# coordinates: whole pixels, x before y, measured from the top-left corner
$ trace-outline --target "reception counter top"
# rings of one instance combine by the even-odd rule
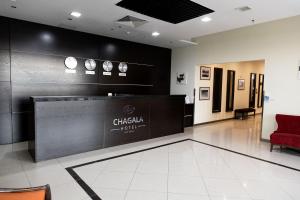
[[[179,98],[181,99],[185,97],[185,95],[132,95],[120,94],[116,94],[118,95],[110,96],[32,96],[31,98],[34,102],[53,101],[77,101],[96,100],[104,100],[123,99],[142,99],[165,98]]]
[[[184,132],[184,111],[185,95],[158,96],[144,95],[135,96],[131,95],[120,95],[118,96],[35,96],[31,97],[32,106],[34,114],[32,122],[34,129],[30,135],[29,150],[35,161],[46,160],[88,151],[124,144]]]

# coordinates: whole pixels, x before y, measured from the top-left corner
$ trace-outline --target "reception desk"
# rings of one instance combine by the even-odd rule
[[[33,130],[30,136],[29,147],[29,151],[33,158],[36,162],[89,151],[129,143],[180,133],[184,131],[184,95],[164,96],[152,96],[115,96],[111,97],[105,96],[97,96],[93,97],[89,96],[74,97],[70,96],[45,96],[31,97],[32,107],[34,115],[32,119]]]

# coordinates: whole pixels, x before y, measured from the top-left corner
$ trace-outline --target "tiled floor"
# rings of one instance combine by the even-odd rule
[[[200,143],[189,140],[126,156],[86,165],[73,169],[102,200],[151,200],[260,200],[300,200],[300,172],[275,165]],[[65,168],[85,163],[161,145],[189,138],[267,160],[283,164],[300,170],[300,154],[293,151],[285,151],[281,153],[277,150],[271,153],[269,151],[269,144],[259,140],[260,128],[260,116],[243,121],[233,120],[186,129],[185,133],[157,139],[90,152],[34,164],[25,149],[26,144],[0,146],[0,187],[24,187],[50,184],[54,200],[68,199],[77,200],[91,199],[66,170]]]
[[[260,142],[261,126],[261,118],[258,114],[255,118],[251,117],[247,120],[233,120],[217,123],[210,124],[202,126],[198,126],[191,128],[186,129],[185,133],[190,133],[191,137],[196,140],[203,142],[235,151],[239,152],[256,157],[271,161],[292,167],[300,169],[300,153],[298,152],[287,150],[285,149],[283,153],[279,151],[278,147],[272,152],[270,152],[270,144],[267,142]]]

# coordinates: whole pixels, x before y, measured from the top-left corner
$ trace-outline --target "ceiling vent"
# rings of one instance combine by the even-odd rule
[[[250,10],[252,9],[248,6],[245,6],[241,7],[234,9],[241,12],[245,12]]]
[[[127,15],[129,16],[126,16],[116,21],[116,23],[120,24],[134,28],[140,27],[141,26],[147,23],[148,23],[148,21],[141,19],[131,16]]]

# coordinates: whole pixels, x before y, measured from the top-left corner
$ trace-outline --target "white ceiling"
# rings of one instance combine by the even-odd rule
[[[56,26],[102,35],[138,42],[171,48],[176,47],[185,46],[187,45],[178,41],[183,39],[190,40],[196,37],[252,25],[252,19],[256,20],[255,24],[295,16],[300,14],[300,0],[192,0],[216,11],[210,15],[213,21],[206,23],[202,22],[200,17],[181,23],[175,25],[136,13],[119,7],[115,5],[121,0],[0,0],[0,15],[20,19]],[[129,15],[147,20],[150,22],[137,28],[125,27],[119,28],[115,21],[127,15]],[[78,11],[82,13],[82,17],[71,21],[68,19],[70,11]],[[244,12],[235,11],[235,7],[250,6],[252,10]],[[153,31],[157,31],[161,33],[160,37],[154,38],[150,35]],[[10,7],[16,5],[16,9]],[[130,31],[130,34],[125,33]]]

